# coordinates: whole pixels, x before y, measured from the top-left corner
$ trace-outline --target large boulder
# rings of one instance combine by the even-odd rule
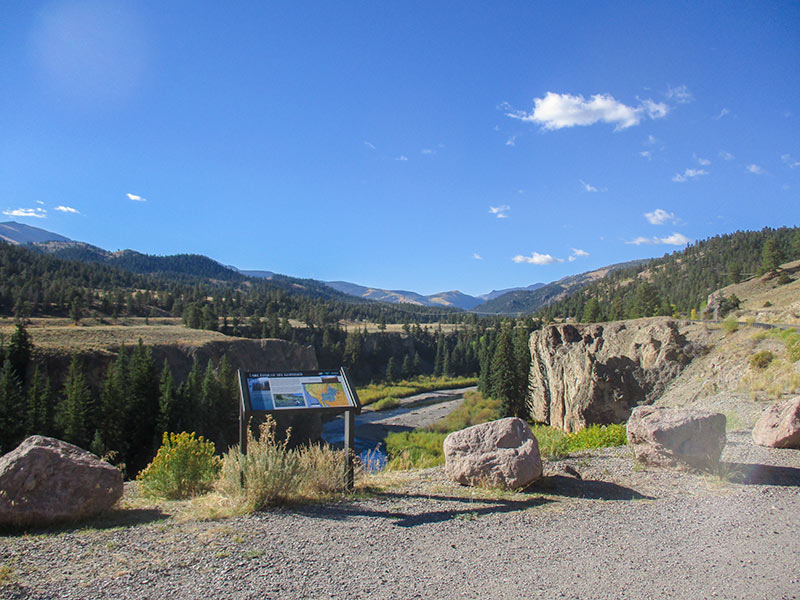
[[[686,339],[675,320],[665,318],[652,318],[601,324],[558,324],[533,332],[530,339],[531,369],[529,378],[531,415],[534,420],[570,432],[575,432],[593,424],[624,423],[634,406],[653,403],[666,389],[669,384],[702,349]]]
[[[780,402],[777,402],[765,410],[754,427],[752,434],[754,442],[759,445],[776,448],[800,448],[800,396]]]
[[[0,525],[43,525],[91,516],[109,508],[123,495],[123,477],[118,469],[100,460],[93,454],[71,444],[52,438],[36,435],[26,439],[15,449],[0,458]]]
[[[542,468],[538,442],[527,423],[520,419],[511,417],[477,425],[450,434],[444,439],[445,472],[450,479],[465,485],[486,485],[507,487],[513,489],[524,488],[541,476]]]
[[[633,409],[627,425],[627,435],[628,443],[639,461],[655,466],[670,466],[685,465],[700,469],[708,469],[717,465],[726,441],[726,418],[724,414],[707,411],[645,406],[641,406]]]

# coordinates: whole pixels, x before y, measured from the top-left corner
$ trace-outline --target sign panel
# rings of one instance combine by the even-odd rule
[[[337,371],[316,371],[312,372],[247,372],[245,378],[249,404],[248,411],[270,411],[316,409],[335,409],[360,408],[343,374]]]

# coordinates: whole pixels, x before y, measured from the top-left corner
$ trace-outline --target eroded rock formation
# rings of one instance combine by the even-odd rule
[[[563,324],[547,326],[531,335],[530,346],[532,356],[529,403],[533,419],[572,433],[592,424],[625,423],[635,405],[652,403],[663,393],[668,385],[702,349],[691,343],[681,334],[677,322],[667,317],[597,324]]]

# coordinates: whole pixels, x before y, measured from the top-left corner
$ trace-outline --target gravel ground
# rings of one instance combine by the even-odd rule
[[[635,466],[627,448],[607,449],[546,464],[545,476],[525,493],[484,492],[447,483],[440,468],[393,475],[379,475],[371,480],[373,490],[337,503],[284,508],[216,522],[187,522],[155,509],[120,510],[82,527],[0,537],[0,594],[1,598],[230,599],[302,598],[683,598],[800,598],[800,535],[800,451],[755,448],[746,433],[730,434],[720,476]]]

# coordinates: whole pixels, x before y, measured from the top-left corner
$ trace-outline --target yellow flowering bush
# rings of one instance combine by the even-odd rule
[[[201,436],[195,438],[195,433],[164,433],[161,446],[152,462],[136,476],[145,495],[170,499],[180,499],[208,491],[212,488],[217,478],[221,465],[221,460],[216,454],[213,442],[206,440]]]

